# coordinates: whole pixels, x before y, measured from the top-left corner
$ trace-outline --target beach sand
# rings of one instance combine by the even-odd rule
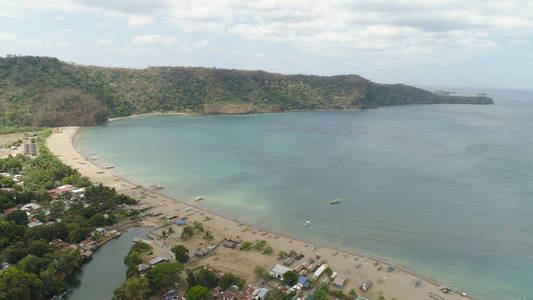
[[[214,237],[211,245],[219,244],[226,235],[237,236],[244,241],[254,242],[264,239],[274,250],[272,255],[264,255],[256,250],[242,251],[219,246],[216,253],[200,258],[192,258],[186,267],[192,268],[198,265],[208,265],[226,272],[232,272],[247,279],[248,284],[256,281],[253,271],[255,266],[261,266],[268,271],[277,263],[281,263],[277,254],[280,250],[288,252],[292,250],[301,252],[305,257],[290,266],[294,267],[311,257],[315,259],[317,254],[325,258],[332,270],[348,278],[343,289],[346,295],[353,287],[359,295],[371,299],[377,299],[382,295],[388,299],[406,300],[429,299],[429,291],[446,299],[466,299],[456,294],[445,294],[439,291],[437,286],[411,273],[398,269],[391,272],[386,272],[388,265],[380,262],[382,269],[378,271],[374,260],[351,253],[321,246],[315,249],[315,244],[290,238],[279,234],[263,231],[248,225],[242,225],[237,221],[226,218],[161,195],[149,189],[139,187],[102,169],[78,153],[72,141],[78,129],[77,127],[65,127],[51,135],[47,141],[48,148],[65,163],[73,167],[93,181],[115,188],[120,192],[130,196],[151,207],[151,212],[155,213],[160,212],[165,216],[177,215],[181,218],[187,216],[187,224],[192,225],[195,221],[203,223],[204,229],[210,231]],[[176,233],[166,242],[167,249],[179,243],[190,249],[191,255],[198,249],[205,248],[206,243],[202,238],[203,233],[196,233],[191,239],[184,241],[179,239],[182,229],[174,223],[172,227]],[[143,225],[155,228],[165,223],[160,217],[144,217]],[[362,293],[357,287],[366,279],[372,280],[374,284],[368,293]],[[153,250],[155,254],[165,255],[170,258],[168,251],[154,243],[152,244],[160,249]],[[169,226],[153,231],[154,235],[169,229]],[[414,288],[412,284],[417,280],[422,281],[421,286]],[[204,216],[212,216],[211,220],[203,222]],[[186,207],[191,207],[191,211],[185,212]],[[330,285],[330,290],[337,289]],[[248,230],[242,231],[245,226]]]
[[[9,144],[17,140],[25,138],[23,133],[13,133],[11,134],[4,134],[0,135],[0,148],[5,145]],[[8,155],[12,155],[14,156],[19,153],[23,153],[23,145],[21,145],[15,150],[4,151],[0,151],[0,158],[4,158],[10,156]]]

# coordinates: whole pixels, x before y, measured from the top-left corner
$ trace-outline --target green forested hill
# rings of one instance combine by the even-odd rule
[[[452,103],[491,104],[492,100],[486,97],[439,96],[424,90],[408,86],[378,84],[356,75],[329,76],[285,75],[260,71],[248,71],[208,68],[178,67],[153,67],[142,69],[108,68],[70,64],[51,57],[8,56],[0,59],[0,126],[38,126],[93,125],[105,122],[107,118],[159,111],[174,111],[209,114],[223,113],[230,114],[272,112],[300,109],[323,109],[368,108],[390,105],[413,104]]]

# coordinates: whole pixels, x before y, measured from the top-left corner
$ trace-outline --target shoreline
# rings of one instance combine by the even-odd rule
[[[248,228],[247,232],[241,231],[238,220],[223,216],[204,208],[200,208],[189,202],[170,197],[125,178],[119,176],[103,168],[80,152],[75,142],[75,138],[83,128],[77,127],[65,127],[61,133],[55,133],[47,140],[47,144],[51,151],[66,164],[76,169],[83,175],[88,177],[93,181],[109,186],[142,202],[152,202],[152,211],[164,209],[171,204],[162,204],[170,201],[175,206],[190,207],[203,216],[208,214],[220,219],[225,232],[230,225],[238,231],[233,230],[232,234],[236,235],[247,236],[251,231],[254,236],[258,232],[265,232],[259,238],[265,239],[269,243],[277,244],[275,250],[286,250],[295,246],[307,248],[311,254],[305,257],[313,257],[316,245],[321,253],[335,253],[323,255],[323,257],[328,257],[328,262],[333,269],[341,271],[336,265],[345,265],[347,261],[337,264],[329,261],[338,260],[344,256],[345,261],[349,255],[359,266],[364,261],[365,266],[377,262],[385,266],[395,265],[396,270],[390,273],[374,272],[357,267],[356,274],[348,274],[364,278],[376,276],[372,273],[381,273],[376,281],[378,286],[366,295],[372,299],[377,289],[382,289],[379,294],[387,297],[401,299],[427,299],[429,292],[441,294],[437,287],[442,284],[433,278],[419,273],[408,267],[396,264],[392,261],[377,256],[348,249],[335,248],[293,237],[286,233],[279,233],[260,225],[242,225]],[[404,283],[404,287],[396,286],[393,290],[384,288],[391,285],[393,275],[398,275],[400,281]],[[179,113],[151,113],[112,119],[110,121],[147,115],[188,115]],[[474,299],[456,294],[445,294],[447,299]],[[415,279],[423,282],[422,286],[415,289],[410,285]],[[267,256],[263,255],[254,261],[258,266],[261,260]],[[155,227],[153,223],[145,223],[141,226]],[[270,240],[267,234],[274,235],[274,241]],[[352,280],[348,286],[361,282]],[[56,138],[61,141],[49,142],[52,138]],[[407,292],[408,298],[400,297]],[[383,286],[378,285],[381,279]],[[153,202],[159,199],[159,204]],[[139,197],[138,192],[144,196]],[[80,166],[76,166],[76,160]],[[133,195],[129,195],[134,190]],[[387,284],[383,283],[387,279]],[[350,289],[345,289],[346,293]]]

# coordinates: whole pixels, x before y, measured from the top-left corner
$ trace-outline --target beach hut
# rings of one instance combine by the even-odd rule
[[[344,287],[345,283],[348,279],[347,277],[341,274],[337,274],[337,275],[332,283],[339,289],[342,289]]]
[[[178,219],[176,223],[177,223],[178,226],[184,226],[186,225],[186,221],[181,219]]]
[[[282,280],[283,280],[283,273],[284,275],[287,271],[291,271],[292,269],[288,267],[278,264],[276,264],[271,270],[269,273],[270,276],[277,279]]]
[[[319,278],[326,269],[329,266],[326,264],[321,265],[318,269],[317,269],[313,275],[313,280],[315,280]]]
[[[267,296],[269,290],[265,288],[259,288],[254,290],[253,294],[252,294],[255,300],[265,300]]]
[[[150,266],[152,266],[152,267],[167,260],[165,257],[159,257],[155,258],[149,261]]]

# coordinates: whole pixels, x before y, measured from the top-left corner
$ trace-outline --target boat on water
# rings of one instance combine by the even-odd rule
[[[204,200],[204,197],[199,196],[195,198],[195,201],[199,201]]]
[[[149,186],[154,190],[160,190],[164,188],[164,187],[160,185],[154,185],[156,184]]]
[[[115,167],[111,166],[104,166],[104,169],[112,169]]]
[[[330,200],[329,204],[333,205],[341,203],[343,201],[340,199],[336,199],[331,201]]]
[[[306,227],[307,227],[311,224],[310,221],[311,220],[307,220],[304,225]]]

